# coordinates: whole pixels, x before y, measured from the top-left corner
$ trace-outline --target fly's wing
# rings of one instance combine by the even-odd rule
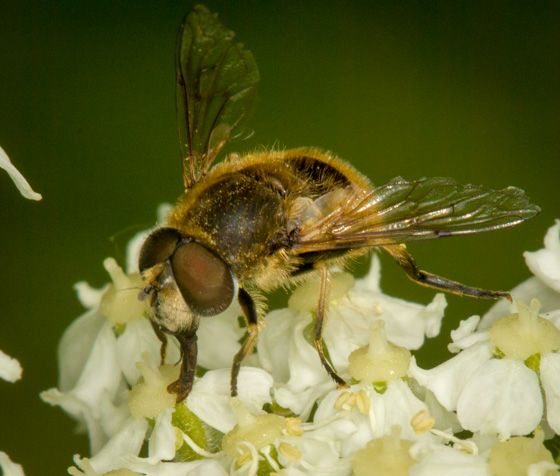
[[[234,33],[223,26],[215,15],[202,5],[197,5],[186,18],[178,33],[176,57],[176,80],[177,122],[183,168],[183,174],[185,189],[192,187],[208,170],[220,150],[232,136],[240,132],[239,128],[244,118],[250,110],[255,96],[259,73],[252,53],[234,39]]]
[[[384,246],[418,240],[476,233],[513,226],[537,214],[541,209],[532,203],[521,189],[510,187],[500,190],[490,190],[478,185],[460,185],[451,178],[435,177],[410,181],[397,177],[384,185],[367,191],[353,189],[336,209],[320,219],[301,228],[294,249],[297,254],[373,246]]]

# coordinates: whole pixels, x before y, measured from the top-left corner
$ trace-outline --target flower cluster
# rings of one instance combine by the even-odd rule
[[[513,290],[514,303],[499,302],[484,316],[466,318],[452,334],[449,350],[456,355],[431,370],[420,368],[412,354],[429,338],[438,335],[447,302],[441,293],[425,306],[385,295],[380,288],[380,264],[374,255],[369,273],[361,280],[336,269],[332,274],[324,339],[330,361],[351,386],[338,390],[322,367],[311,340],[319,283],[311,278],[293,292],[286,308],[268,312],[256,352],[245,361],[239,376],[239,397],[229,397],[230,367],[246,331],[238,322],[242,311],[234,305],[219,316],[202,320],[199,332],[199,372],[190,396],[178,405],[166,386],[177,378],[179,353],[176,342],[170,337],[165,361],[161,363],[160,344],[150,325],[147,305],[137,298],[143,286],[135,265],[145,231],[129,244],[126,272],[112,258],[103,262],[112,282],[98,291],[81,282],[76,286],[79,298],[87,309],[65,332],[59,348],[60,386],[42,393],[44,401],[62,407],[89,434],[91,457],[77,457],[69,472],[73,476],[128,475],[179,476],[190,475],[283,475],[480,476],[550,476],[560,473],[547,444],[560,433],[560,331],[560,221],[547,232],[544,249],[524,255],[535,276]]]

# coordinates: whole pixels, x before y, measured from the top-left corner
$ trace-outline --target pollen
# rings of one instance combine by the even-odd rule
[[[288,417],[290,418],[286,418],[286,434],[290,436],[299,436],[303,435],[304,431],[301,427],[301,419],[296,417]]]
[[[411,421],[411,425],[416,434],[421,434],[429,431],[433,428],[435,424],[435,420],[433,416],[429,414],[426,410],[421,410],[412,417]]]
[[[356,408],[362,414],[367,415],[369,412],[370,404],[370,400],[368,394],[363,390],[357,391],[359,392],[344,391],[339,395],[334,404],[334,408],[337,410],[350,410]]]
[[[288,460],[293,462],[297,462],[301,460],[302,456],[301,452],[298,448],[293,445],[283,442],[278,445],[278,452]]]
[[[235,464],[237,468],[240,468],[251,461],[252,457],[251,451],[245,450],[235,459]]]

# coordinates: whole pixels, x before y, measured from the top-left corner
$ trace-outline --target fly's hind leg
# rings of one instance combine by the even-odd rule
[[[454,281],[429,273],[418,268],[413,258],[408,252],[405,245],[400,244],[398,245],[392,245],[383,247],[397,262],[404,270],[410,279],[423,286],[428,287],[461,296],[468,296],[487,299],[495,299],[505,298],[511,301],[511,296],[508,292],[500,291],[487,290],[479,288],[466,286],[458,282]]]
[[[325,349],[322,337],[322,332],[326,309],[326,305],[328,286],[328,270],[326,266],[321,266],[318,270],[320,274],[320,289],[319,300],[317,308],[317,313],[314,325],[314,345],[319,355],[321,363],[329,375],[339,387],[346,387],[349,385],[336,372],[333,366],[325,354]]]
[[[253,350],[258,336],[258,315],[254,301],[248,292],[241,288],[239,288],[238,299],[243,311],[247,326],[247,337],[243,343],[241,348],[234,357],[231,373],[231,396],[237,396],[238,392],[237,387],[237,382],[240,369],[241,363]]]

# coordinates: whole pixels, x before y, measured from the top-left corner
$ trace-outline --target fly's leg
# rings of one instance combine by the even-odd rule
[[[161,326],[152,320],[150,318],[150,322],[156,336],[160,342],[161,346],[160,347],[160,365],[164,365],[166,355],[167,347],[167,338]]]
[[[195,375],[197,359],[197,338],[196,333],[191,330],[188,332],[174,334],[180,345],[180,351],[182,360],[179,379],[167,386],[168,392],[177,394],[177,403],[178,403],[184,400],[192,390]]]
[[[242,308],[247,326],[247,336],[241,348],[234,357],[231,373],[231,396],[237,396],[238,392],[237,387],[237,381],[240,369],[241,363],[253,350],[258,336],[258,316],[255,304],[248,292],[241,288],[240,287],[238,295],[238,300]]]
[[[322,337],[322,332],[325,314],[326,312],[326,304],[329,274],[326,266],[321,266],[318,270],[320,274],[320,289],[319,300],[317,308],[317,313],[314,325],[314,345],[319,355],[321,363],[329,375],[339,387],[347,387],[348,385],[336,372],[333,366],[325,354],[325,349]]]
[[[397,262],[404,270],[410,279],[420,285],[457,295],[496,300],[502,298],[507,298],[511,303],[512,299],[508,292],[500,291],[487,290],[479,288],[466,286],[458,282],[454,281],[429,273],[418,268],[413,258],[408,252],[405,245],[401,244],[397,245],[392,245],[383,247]]]

